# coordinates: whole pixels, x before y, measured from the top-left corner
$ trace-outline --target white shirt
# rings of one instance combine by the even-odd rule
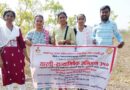
[[[80,31],[79,31],[78,27],[76,28],[77,32],[76,37],[76,43],[78,46],[81,45],[90,45],[88,46],[93,45],[92,42],[92,28],[89,26],[86,27],[85,26],[82,32]]]
[[[12,31],[8,29],[6,25],[2,25],[4,26],[0,26],[0,47],[2,47],[8,44],[10,42],[8,41],[14,40],[12,41],[16,40],[16,37],[18,37],[20,33],[19,32],[19,27],[15,26],[14,24],[13,29]]]

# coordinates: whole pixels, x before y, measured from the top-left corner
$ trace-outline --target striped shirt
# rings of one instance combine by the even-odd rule
[[[115,37],[118,41],[119,43],[123,41],[123,40],[117,28],[117,27],[116,23],[115,23],[111,21],[106,21],[108,22],[103,23],[105,22],[98,23],[100,24],[94,26],[93,31],[93,39],[95,39],[97,43],[97,45],[113,45],[113,37]]]

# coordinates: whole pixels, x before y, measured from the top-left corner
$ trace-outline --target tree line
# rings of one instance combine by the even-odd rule
[[[18,4],[15,11],[16,15],[16,19],[15,21],[16,25],[20,26],[22,30],[22,33],[25,34],[30,30],[33,28],[33,23],[35,15],[36,15],[40,12],[41,13],[43,13],[43,16],[46,12],[48,14],[48,18],[45,22],[45,25],[51,24],[53,25],[57,24],[57,19],[56,21],[57,16],[56,18],[58,12],[63,11],[64,11],[64,9],[62,5],[57,1],[53,0],[45,0],[45,1],[44,5],[40,0],[18,0]],[[6,9],[10,9],[10,7],[5,3],[0,3],[0,17],[2,17],[3,13]],[[76,23],[76,15],[68,17],[68,23],[70,26],[74,26]],[[114,21],[116,19],[118,15],[115,15],[113,11],[112,12],[111,17]]]

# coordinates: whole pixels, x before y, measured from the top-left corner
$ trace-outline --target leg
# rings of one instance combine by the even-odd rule
[[[44,90],[41,88],[37,88],[37,90]]]
[[[43,88],[37,88],[37,90],[43,90]],[[45,88],[45,90],[50,90],[49,86],[48,88]]]
[[[59,90],[67,90],[67,88],[59,88]]]
[[[48,87],[46,88],[44,89],[46,90],[50,90],[50,88]]]
[[[59,88],[59,90],[62,90],[62,88]]]
[[[25,88],[25,84],[21,85],[18,85],[19,90],[27,90]]]
[[[8,85],[7,86],[7,90],[13,90],[14,85],[12,84]]]

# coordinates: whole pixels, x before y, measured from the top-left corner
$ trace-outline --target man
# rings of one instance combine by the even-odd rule
[[[109,6],[107,5],[104,6],[100,8],[100,12],[101,22],[98,24],[94,26],[93,31],[93,44],[99,45],[101,46],[105,45],[103,46],[109,46],[113,45],[113,38],[115,37],[118,41],[119,43],[117,47],[120,48],[122,48],[124,46],[124,42],[117,28],[116,22],[115,24],[114,22],[109,20],[109,18],[111,10]],[[106,90],[105,88],[104,90]]]
[[[116,23],[113,22],[109,20],[109,18],[111,10],[109,6],[108,5],[104,5],[106,6],[101,7],[100,12],[101,22],[97,25],[94,26],[93,31],[93,44],[100,45],[108,46],[109,44],[109,46],[113,45],[113,39],[115,36],[118,41],[120,43],[118,44],[118,48],[122,48],[124,45],[123,39],[122,38],[119,32],[118,31]]]

